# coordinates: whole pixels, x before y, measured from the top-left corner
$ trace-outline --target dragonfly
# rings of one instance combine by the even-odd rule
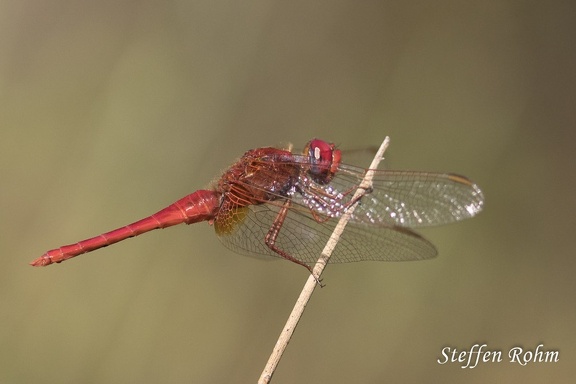
[[[481,189],[466,177],[451,173],[436,173],[416,171],[375,170],[371,186],[359,200],[353,197],[368,169],[342,163],[342,151],[334,144],[318,139],[311,139],[300,155],[287,148],[264,147],[250,150],[234,163],[208,188],[191,193],[152,215],[130,224],[85,240],[51,250],[31,262],[31,266],[45,266],[63,261],[147,232],[183,223],[188,224],[206,221],[214,227],[216,233],[225,246],[238,253],[279,257],[303,266],[311,271],[341,216],[355,204],[352,216],[330,259],[329,263],[342,263],[362,261],[404,261],[429,259],[438,255],[435,246],[416,232],[414,228],[445,224],[473,217],[483,209],[484,199]]]

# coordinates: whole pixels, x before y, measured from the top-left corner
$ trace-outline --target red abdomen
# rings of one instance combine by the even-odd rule
[[[155,229],[164,228],[182,223],[190,224],[213,219],[219,207],[220,201],[220,194],[214,191],[206,190],[199,190],[179,200],[158,212],[148,217],[128,225],[83,241],[51,250],[29,264],[36,266],[44,266],[61,262],[84,253],[92,251],[141,234]]]

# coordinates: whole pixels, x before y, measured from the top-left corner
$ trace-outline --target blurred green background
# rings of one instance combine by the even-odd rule
[[[0,258],[0,383],[249,383],[257,380],[307,276],[305,269],[286,262],[267,262],[237,255],[224,248],[206,223],[157,231],[47,269],[34,269],[26,264],[46,251],[130,223],[207,184],[247,149],[290,142],[301,148],[313,136],[332,141],[344,149],[378,145],[387,134],[392,140],[385,167],[456,172],[472,177],[486,192],[485,211],[476,219],[423,232],[440,250],[437,260],[413,263],[363,263],[329,266],[324,276],[325,289],[317,290],[274,377],[273,383],[403,383],[569,382],[575,377],[575,166],[576,5],[573,1],[403,2],[363,1],[107,1],[93,2],[0,1]],[[560,350],[559,363],[535,363],[524,367],[504,361],[463,370],[458,363],[438,365],[443,346],[468,349],[477,342],[505,353],[514,346]]]

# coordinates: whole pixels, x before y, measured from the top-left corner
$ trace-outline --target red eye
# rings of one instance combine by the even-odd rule
[[[309,155],[318,162],[332,162],[332,160],[334,145],[318,139],[313,139],[309,145]]]
[[[341,156],[340,150],[335,149],[335,145],[319,139],[313,139],[308,144],[305,150],[310,158],[310,164],[312,165],[309,171],[315,182],[322,184],[326,184],[330,182],[338,168],[340,162]]]

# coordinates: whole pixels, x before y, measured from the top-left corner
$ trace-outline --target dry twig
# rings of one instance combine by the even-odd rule
[[[304,287],[292,311],[282,332],[279,337],[275,346],[258,382],[260,384],[265,384],[269,383],[283,353],[286,348],[295,329],[311,296],[330,257],[333,250],[337,244],[341,235],[355,208],[355,204],[353,204],[340,219],[315,266]],[[381,145],[357,191],[356,191],[352,201],[359,200],[371,186],[371,182],[373,175],[372,170],[376,169],[379,163],[382,159],[390,140],[387,136]]]

